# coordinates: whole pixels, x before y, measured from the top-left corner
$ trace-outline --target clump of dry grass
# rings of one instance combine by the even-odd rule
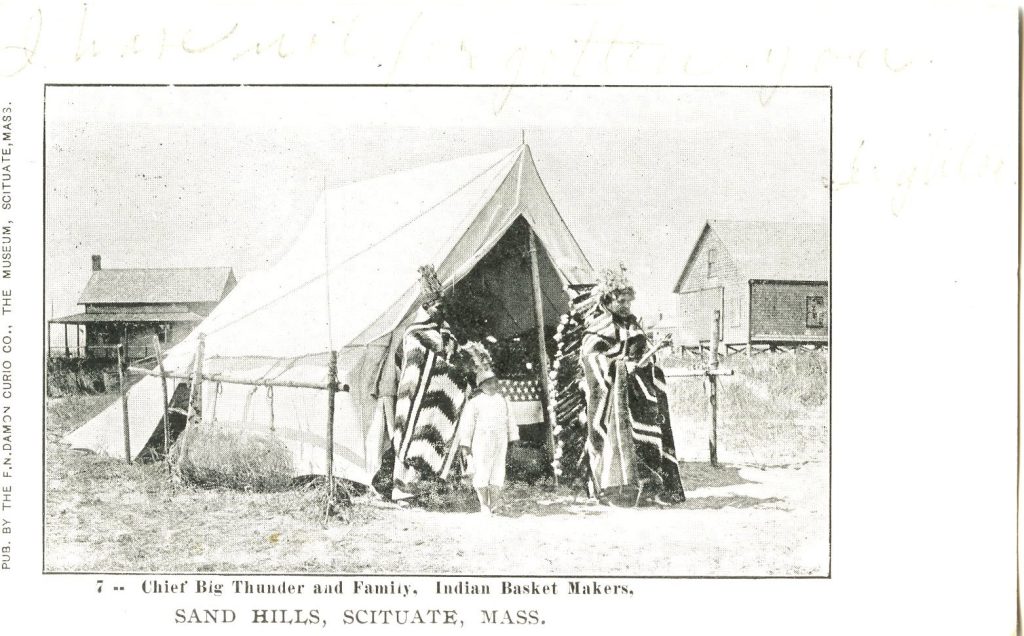
[[[108,360],[99,360],[91,358],[70,358],[50,357],[47,361],[47,395],[52,398],[69,396],[102,394],[106,391],[117,391],[117,386],[107,386],[105,373],[114,372],[116,377],[116,363]]]
[[[745,355],[735,355],[720,359],[720,368],[734,370],[735,374],[719,378],[717,424],[718,456],[721,461],[774,466],[797,464],[813,457],[822,457],[828,447],[828,416],[827,412],[829,380],[828,353],[823,351],[763,353],[749,358]],[[700,377],[671,379],[668,384],[670,408],[676,434],[676,447],[681,457],[708,459],[707,440],[711,433],[709,399],[705,382]],[[701,366],[699,362],[691,358],[662,360],[665,366]]]
[[[409,500],[412,505],[431,511],[456,512],[472,512],[479,509],[479,504],[474,490],[469,482],[468,478],[452,478],[448,480],[437,479],[424,481],[418,485],[416,496]]]
[[[801,351],[794,353],[766,353],[749,358],[744,355],[736,355],[721,359],[720,367],[735,370],[735,375],[720,378],[719,405],[730,416],[741,417],[796,419],[806,417],[828,402],[828,353],[821,351]],[[707,406],[707,399],[703,382],[697,377],[670,382],[669,390],[673,411],[688,416],[704,416]],[[662,362],[666,366],[701,367],[694,359],[668,358]]]
[[[291,452],[283,442],[274,436],[220,426],[198,424],[190,427],[171,448],[170,459],[175,473],[180,476],[183,482],[204,487],[224,487],[242,491],[269,492],[283,490],[291,485],[294,472]]]

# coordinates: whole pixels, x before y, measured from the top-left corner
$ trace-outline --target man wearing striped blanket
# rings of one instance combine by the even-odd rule
[[[399,500],[413,496],[421,483],[434,477],[446,475],[451,466],[457,446],[454,442],[459,414],[466,400],[469,381],[467,373],[455,363],[458,345],[444,316],[443,290],[432,267],[420,267],[422,291],[420,299],[421,306],[414,321],[404,332],[400,350],[396,354],[399,364],[399,380],[397,389],[393,443],[395,451],[393,500]]]
[[[594,291],[599,298],[586,316],[580,354],[587,414],[587,433],[586,448],[591,470],[592,485],[598,497],[611,503],[634,504],[643,498],[651,497],[663,505],[685,500],[670,421],[664,374],[647,354],[651,344],[630,309],[635,293],[625,274],[625,268],[603,272]]]

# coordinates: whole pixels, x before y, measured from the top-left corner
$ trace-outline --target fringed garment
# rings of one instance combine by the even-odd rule
[[[627,361],[638,362],[649,348],[649,341],[634,317],[618,318],[602,305],[598,304],[586,316],[580,359],[584,377],[587,423],[586,449],[590,466],[592,483],[599,497],[628,503],[643,494],[658,491],[682,494],[682,485],[670,421],[664,373],[652,363],[627,373]]]
[[[455,341],[447,323],[434,321],[421,309],[415,320],[403,333],[402,348],[398,353],[400,367],[395,409],[395,431],[393,442],[396,453],[394,469],[395,497],[401,498],[415,493],[417,483],[446,473],[450,469],[456,448],[455,440],[459,415],[466,400],[468,378],[462,370],[453,365],[445,352]]]

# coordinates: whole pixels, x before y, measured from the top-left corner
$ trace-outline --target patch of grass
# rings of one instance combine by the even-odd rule
[[[116,383],[112,386],[107,386],[107,378],[105,374],[112,372],[116,373],[116,363],[106,360],[101,360],[93,358],[61,357],[50,357],[47,361],[47,394],[51,397],[60,397],[72,395],[91,395],[105,392],[109,390],[117,391]]]
[[[291,451],[282,441],[273,436],[227,427],[221,424],[215,426],[201,424],[190,427],[172,446],[170,456],[174,471],[187,483],[205,487],[223,487],[243,491],[268,492],[282,490],[290,486],[294,474]]]
[[[721,359],[720,368],[734,370],[734,376],[720,376],[718,383],[718,454],[721,461],[759,465],[785,465],[803,462],[810,458],[824,456],[828,441],[827,403],[828,399],[828,354],[821,351],[794,353],[768,353],[754,356],[736,355]],[[672,420],[677,433],[677,449],[682,457],[707,459],[711,416],[706,383],[701,377],[670,379],[668,389]],[[699,367],[694,358],[662,360],[665,366]]]
[[[573,488],[562,485],[555,487],[549,476],[527,481],[508,478],[502,493],[502,512],[511,516],[519,516],[525,514],[552,514],[539,501],[574,501],[587,498],[580,488]],[[430,511],[445,512],[477,512],[481,508],[469,477],[457,477],[444,481],[436,480],[422,483],[419,488],[419,494],[408,501],[412,506]]]
[[[807,417],[828,403],[828,353],[821,351],[800,351],[795,353],[765,353],[748,358],[744,355],[736,355],[721,359],[720,368],[734,370],[734,376],[719,376],[719,407],[727,417],[778,419],[797,419]],[[707,406],[706,388],[700,378],[687,378],[670,382],[670,399],[673,411],[688,416],[705,416]],[[665,366],[684,367],[700,367],[692,357],[684,359],[668,358],[662,361]]]
[[[294,570],[324,570],[323,563],[300,567],[309,558],[303,537],[322,535],[330,529],[370,523],[383,512],[361,503],[346,508],[345,515],[326,516],[323,504],[325,490],[319,480],[272,492],[245,492],[223,487],[200,487],[172,484],[166,462],[128,464],[124,461],[47,444],[46,522],[46,569],[60,571],[267,571],[282,568],[282,563],[295,565]]]
[[[46,407],[47,415],[46,432],[48,440],[57,441],[66,435],[72,432],[120,398],[118,394],[97,394],[93,395],[77,394],[72,394],[59,398],[48,399]]]
[[[474,512],[479,510],[479,504],[474,490],[468,478],[455,478],[447,480],[432,480],[423,482],[417,486],[417,496],[409,500],[412,505],[431,511],[458,512]]]

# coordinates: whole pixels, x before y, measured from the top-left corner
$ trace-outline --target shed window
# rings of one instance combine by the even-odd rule
[[[716,274],[716,251],[713,249],[709,249],[707,253],[708,257],[707,278],[709,279],[713,278]]]
[[[806,299],[806,327],[811,328],[823,328],[825,325],[825,308],[823,296],[808,296]]]

